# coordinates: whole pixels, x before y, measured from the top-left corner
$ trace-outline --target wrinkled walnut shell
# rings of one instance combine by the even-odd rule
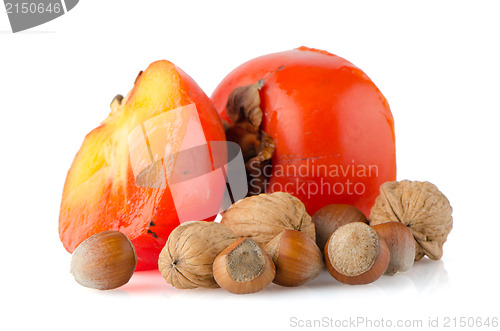
[[[315,229],[310,217],[306,212],[304,204],[297,198],[285,192],[276,192],[271,194],[261,194],[243,199],[231,206],[223,215],[221,223],[232,229],[236,236],[241,237],[250,237],[255,241],[263,248],[272,239],[286,229],[301,231],[314,241],[316,240]]]
[[[173,286],[180,289],[189,289],[199,287],[215,288],[220,286],[216,283],[213,274],[212,265],[215,259],[220,252],[237,240],[235,234],[228,228],[220,223],[200,221],[193,221],[184,223],[175,228],[170,235],[165,246],[162,250],[159,257],[158,264],[160,272],[168,283]]]
[[[404,180],[400,182],[386,182],[380,188],[380,194],[377,198],[371,212],[369,220],[370,225],[374,225],[394,221],[400,222],[407,226],[411,232],[415,240],[415,261],[419,260],[425,255],[434,260],[440,259],[443,254],[443,244],[446,240],[452,228],[452,208],[447,198],[438,189],[435,185],[429,182],[421,182]]]

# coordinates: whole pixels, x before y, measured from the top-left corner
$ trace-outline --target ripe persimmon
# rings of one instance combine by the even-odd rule
[[[157,269],[158,263],[158,256],[172,230],[180,224],[178,209],[170,186],[156,187],[138,184],[137,175],[133,170],[134,161],[130,152],[130,134],[136,129],[150,130],[144,126],[151,120],[161,117],[160,125],[151,127],[150,133],[165,132],[155,142],[163,146],[163,151],[178,149],[181,142],[191,137],[182,130],[176,130],[175,127],[183,128],[188,123],[175,118],[169,122],[164,116],[181,107],[190,107],[196,110],[201,124],[203,138],[207,141],[224,141],[225,137],[222,124],[211,101],[196,83],[179,68],[167,61],[158,61],[151,64],[136,80],[133,88],[125,98],[119,97],[113,101],[111,113],[101,124],[87,135],[69,170],[64,187],[59,220],[59,234],[64,247],[71,253],[84,240],[100,231],[115,230],[125,233],[134,245],[137,256],[137,270]],[[199,176],[198,185],[191,185],[177,191],[177,197],[184,210],[206,208],[215,205],[221,201],[225,186],[214,182],[211,176]],[[215,218],[215,214],[205,216],[211,221]],[[163,164],[163,168],[167,171],[168,164]],[[152,144],[154,140],[149,140],[148,145]]]
[[[263,192],[285,191],[301,199],[311,215],[326,204],[339,203],[353,205],[368,215],[383,182],[396,180],[396,166],[394,121],[387,101],[381,92],[363,71],[341,57],[319,50],[301,47],[297,49],[262,56],[246,62],[229,73],[216,88],[211,97],[222,119],[233,125],[226,133],[228,140],[235,140],[243,147],[250,176],[250,191]],[[234,115],[232,123],[226,106],[234,107],[235,101],[240,108],[261,106],[262,118],[257,116],[258,130],[242,123],[242,115]],[[231,100],[232,91],[242,86],[253,86],[253,91],[259,91],[253,100],[242,101],[249,93],[240,93]],[[246,109],[250,116],[255,116],[254,109]],[[259,175],[266,177],[264,186],[259,179]],[[252,169],[255,165],[256,157],[260,168]],[[237,113],[244,109],[232,109]],[[263,162],[272,155],[269,162]],[[252,171],[258,174],[252,177]]]

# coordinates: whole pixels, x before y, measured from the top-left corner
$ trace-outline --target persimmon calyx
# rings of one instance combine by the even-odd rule
[[[246,86],[238,87],[231,92],[226,107],[226,111],[232,123],[235,124],[239,122],[248,122],[256,128],[259,128],[262,121],[262,111],[260,107],[260,98],[259,91],[262,87],[264,82],[262,79],[254,84]]]
[[[269,178],[270,171],[264,171],[265,167],[272,167],[271,161],[275,148],[274,140],[261,128],[263,113],[260,107],[260,97],[259,92],[264,83],[263,78],[254,84],[235,88],[231,93],[226,104],[226,112],[232,124],[224,123],[226,134],[226,139],[239,144],[241,148],[247,172],[247,180],[249,184],[249,195],[259,194],[265,192]]]

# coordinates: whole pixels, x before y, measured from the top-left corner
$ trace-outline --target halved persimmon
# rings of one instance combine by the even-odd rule
[[[113,100],[111,112],[101,125],[88,134],[75,158],[66,178],[60,211],[59,232],[61,240],[67,250],[71,252],[85,239],[98,232],[109,230],[118,230],[127,235],[134,245],[136,250],[138,261],[136,270],[156,269],[158,256],[170,233],[179,223],[179,219],[169,186],[151,187],[136,184],[137,177],[132,168],[129,147],[129,136],[134,129],[139,128],[149,120],[183,106],[195,105],[206,141],[224,141],[225,137],[222,123],[211,101],[194,81],[179,68],[167,61],[158,61],[151,64],[136,80],[133,88],[125,98],[118,97]],[[188,207],[220,200],[225,188],[208,183],[210,190],[203,186],[192,186],[177,194]],[[179,129],[185,124],[181,121],[165,128],[165,148],[174,151],[179,149],[179,135],[190,134]],[[174,121],[176,117],[172,117],[169,121]]]

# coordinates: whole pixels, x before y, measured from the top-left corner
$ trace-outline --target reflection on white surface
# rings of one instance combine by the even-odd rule
[[[448,283],[448,275],[442,260],[435,261],[425,258],[415,263],[409,271],[391,276],[384,276],[375,283],[387,294],[406,292],[420,294],[430,293],[447,287]]]
[[[415,263],[412,269],[407,272],[408,276],[412,279],[418,293],[428,293],[436,291],[448,287],[449,281],[448,274],[444,266],[444,262],[441,260],[435,261],[425,258]]]
[[[375,295],[419,295],[437,292],[449,286],[448,274],[442,260],[435,261],[425,258],[415,263],[411,270],[391,276],[383,276],[375,282],[370,284],[353,286],[340,283],[331,277],[329,273],[325,270],[315,279],[299,287],[293,288],[282,287],[274,284],[270,285],[262,291],[251,295],[255,297],[269,297],[276,296],[281,297],[290,295],[294,297],[298,293],[304,298],[311,296],[319,298],[326,298],[345,295],[352,299]],[[166,297],[215,298],[233,297],[236,296],[220,289],[206,289],[202,288],[187,290],[179,290],[167,284],[158,270],[136,272],[128,284],[116,290],[105,292],[125,297],[129,296],[158,295]]]

